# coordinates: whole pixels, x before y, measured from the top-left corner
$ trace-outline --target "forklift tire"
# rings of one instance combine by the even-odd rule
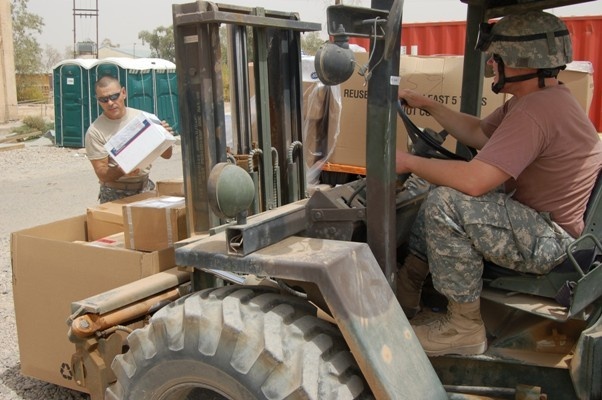
[[[316,317],[316,308],[301,298],[282,295],[275,288],[232,285],[193,293],[159,310],[146,327],[136,330],[128,336],[129,351],[113,359],[112,367],[118,381],[107,388],[106,399],[150,400],[199,399],[209,400],[228,399],[368,399],[373,397],[340,332],[335,325]]]

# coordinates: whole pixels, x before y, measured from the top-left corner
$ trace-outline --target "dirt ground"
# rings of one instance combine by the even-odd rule
[[[85,154],[85,149],[56,147],[47,136],[24,143],[24,149],[4,151],[0,144],[0,183],[3,189],[0,191],[2,223],[0,227],[0,236],[16,229],[20,229],[83,213],[88,205],[96,203],[98,191],[98,181]],[[40,116],[49,121],[54,121],[54,109],[52,104],[36,104],[32,105],[19,105],[19,120],[0,124],[0,139],[10,134],[13,127],[20,125],[24,116]],[[150,179],[166,179],[182,177],[181,160],[181,153],[178,145],[171,160],[160,159],[154,164]]]
[[[63,148],[56,147],[52,141],[45,136],[26,143],[23,148],[6,150],[0,145],[0,325],[0,399],[7,400],[23,399],[32,400],[51,400],[86,399],[86,395],[20,375],[19,353],[12,292],[12,278],[10,252],[10,236],[11,232],[70,217],[84,214],[87,207],[97,204],[98,182],[83,149]],[[150,178],[156,180],[182,177],[181,148],[177,145],[170,160],[159,159],[153,165]],[[0,137],[6,136],[11,127],[19,123],[18,122],[0,125]],[[43,109],[31,110],[32,114],[47,112],[44,118],[49,118],[50,112]],[[46,302],[52,299],[38,299]]]

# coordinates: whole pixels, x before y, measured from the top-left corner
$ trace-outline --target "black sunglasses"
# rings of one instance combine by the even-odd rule
[[[108,96],[98,97],[97,98],[98,101],[102,103],[108,103],[109,99],[111,101],[116,101],[121,95],[121,91],[116,93],[115,93]]]

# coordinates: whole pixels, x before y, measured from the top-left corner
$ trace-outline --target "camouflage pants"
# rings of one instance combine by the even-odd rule
[[[469,196],[448,187],[436,187],[430,191],[419,212],[410,234],[410,250],[417,255],[427,258],[435,289],[451,300],[457,302],[470,302],[479,298],[482,287],[483,259],[487,260],[501,266],[518,271],[539,274],[547,273],[562,260],[566,246],[574,240],[571,236],[550,219],[546,213],[540,213],[514,200],[504,193],[494,192],[478,197]]]
[[[112,188],[104,185],[100,185],[99,196],[98,194],[99,203],[104,203],[135,195],[144,192],[151,191],[155,189],[155,183],[149,179],[147,183],[146,187],[140,190],[124,190]]]

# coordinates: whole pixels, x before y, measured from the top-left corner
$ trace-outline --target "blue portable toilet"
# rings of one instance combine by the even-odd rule
[[[89,70],[96,60],[84,59],[73,59],[62,61],[53,67],[54,106],[55,112],[55,137],[57,146],[66,147],[84,147],[84,138],[82,134],[91,123],[90,104],[97,101],[90,97],[90,79]]]

